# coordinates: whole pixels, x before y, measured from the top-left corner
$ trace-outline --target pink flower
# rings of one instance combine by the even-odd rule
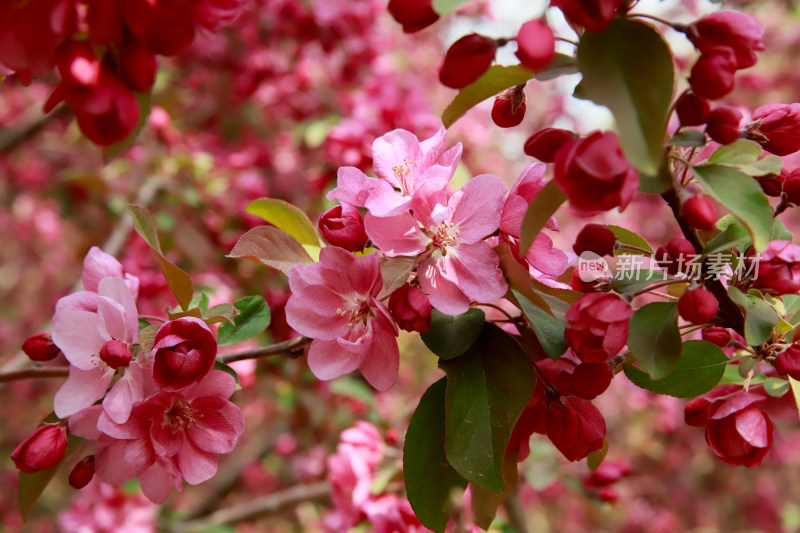
[[[800,247],[790,241],[771,241],[764,252],[760,256],[757,261],[757,276],[754,276],[753,285],[763,291],[773,294],[790,294],[800,292]]]
[[[327,198],[350,204],[357,207],[366,207],[373,216],[387,216],[398,215],[409,210],[413,193],[424,183],[434,180],[440,187],[446,186],[455,171],[461,156],[461,143],[442,154],[445,131],[443,127],[431,138],[421,142],[411,133],[400,128],[375,139],[372,148],[375,173],[379,179],[370,178],[354,167],[341,167],[338,173],[337,188],[328,193]]]
[[[217,349],[216,339],[204,321],[193,317],[184,317],[163,324],[156,333],[150,356],[152,362],[153,376],[157,384],[165,390],[178,390],[198,381],[207,375],[214,365]]]
[[[499,259],[488,243],[483,240],[498,229],[506,187],[497,176],[481,175],[472,179],[461,190],[450,196],[446,189],[438,187],[435,182],[428,182],[417,190],[412,201],[413,214],[407,213],[392,217],[378,217],[368,214],[365,220],[367,232],[373,242],[388,256],[414,256],[425,253],[418,269],[420,287],[429,297],[432,306],[444,313],[454,315],[466,313],[472,301],[487,303],[502,297],[507,292],[507,285],[499,268]]]
[[[124,273],[123,268],[120,262],[112,256],[102,251],[99,247],[93,246],[89,251],[84,259],[82,277],[82,281],[85,291],[98,292],[99,283],[103,278],[110,277],[123,278],[126,284],[129,288],[134,300],[137,300],[140,285],[139,278],[129,273]]]
[[[289,281],[292,294],[286,305],[287,323],[301,334],[313,338],[308,354],[308,366],[319,379],[328,380],[347,374],[358,368],[372,386],[382,391],[391,387],[397,377],[399,366],[399,349],[395,339],[398,330],[387,308],[376,298],[383,285],[379,268],[380,257],[376,254],[357,257],[338,247],[325,247],[321,252],[319,262],[308,266],[295,265],[290,272]]]
[[[70,419],[70,430],[79,436],[96,439],[95,462],[97,477],[116,486],[138,477],[145,496],[155,503],[164,502],[174,488],[181,491],[183,479],[192,486],[212,478],[217,470],[217,455],[231,452],[244,430],[244,418],[239,408],[227,400],[235,390],[235,380],[225,372],[214,370],[199,382],[177,392],[158,390],[153,382],[145,382],[146,399],[135,404],[127,421],[122,424],[115,423],[104,411],[96,406],[85,409]]]
[[[60,513],[57,518],[60,530],[66,533],[102,532],[113,531],[121,533],[151,533],[156,530],[155,520],[157,507],[138,492],[130,493],[120,488],[113,487],[96,479],[87,485],[83,492],[77,494],[68,508]]]

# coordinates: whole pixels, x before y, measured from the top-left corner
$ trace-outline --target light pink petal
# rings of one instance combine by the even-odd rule
[[[101,280],[106,277],[123,277],[123,269],[119,261],[112,256],[103,252],[100,248],[93,246],[85,257],[82,276],[82,280],[85,291],[98,292],[98,286]]]
[[[113,378],[114,371],[107,367],[97,367],[90,370],[83,370],[71,365],[68,378],[57,392],[54,399],[54,411],[59,418],[66,418],[90,406],[104,395]]]
[[[191,485],[196,485],[213,477],[216,473],[218,468],[217,456],[202,451],[187,441],[180,452],[177,457],[178,465],[185,481]]]
[[[308,353],[308,365],[314,375],[321,380],[330,380],[352,372],[361,365],[365,357],[365,353],[356,353],[350,352],[344,349],[335,341],[327,341],[316,339],[311,344]]]
[[[365,206],[372,215],[379,217],[385,217],[398,215],[409,210],[411,205],[411,196],[403,196],[401,192],[396,191],[388,181],[380,181],[373,189],[365,204]]]
[[[422,168],[426,168],[435,164],[443,148],[446,134],[446,129],[442,127],[431,137],[419,142],[420,148],[423,154],[422,158],[419,162]],[[459,143],[458,147],[462,146]]]
[[[93,405],[77,412],[70,416],[68,424],[70,433],[83,438],[93,440],[100,438],[101,432],[97,427],[98,419],[102,412],[102,406],[95,406]]]
[[[359,368],[365,379],[376,389],[380,391],[388,390],[395,383],[399,369],[399,350],[397,341],[393,333],[387,325],[375,325],[375,340],[372,350],[367,355]]]
[[[525,168],[509,192],[509,196],[516,195],[520,196],[529,203],[533,200],[538,193],[545,185],[543,181],[547,166],[540,163],[533,163]]]
[[[459,239],[463,243],[472,244],[495,232],[499,227],[502,207],[507,189],[501,179],[493,175],[485,174],[476,177],[471,180],[457,193],[451,199],[449,204],[453,209],[453,223],[460,232]]]
[[[529,203],[519,195],[513,195],[508,197],[504,205],[501,216],[501,221],[499,227],[501,232],[519,239],[523,220],[528,208]]]
[[[419,268],[419,280],[421,288],[428,296],[432,306],[443,313],[450,315],[459,315],[465,313],[469,308],[471,301],[459,288],[454,282],[446,277],[439,267],[440,260],[430,259],[423,262]]]
[[[125,326],[123,318],[124,312],[123,306],[119,303],[109,298],[101,296],[98,300],[98,315],[100,320],[98,322],[98,331],[101,337],[107,340],[115,339],[125,341]],[[104,280],[118,279],[120,278],[104,278]]]
[[[412,166],[421,164],[423,160],[423,152],[417,137],[405,130],[396,129],[376,139],[372,145],[374,171],[378,177],[386,180],[395,186],[401,186],[394,172],[393,167],[404,164],[408,161],[413,162]]]
[[[192,407],[200,412],[202,416],[198,418],[196,424],[187,429],[187,437],[199,449],[209,453],[222,454],[231,452],[235,447],[239,437],[243,433],[245,426],[244,416],[239,408],[231,402],[217,397],[202,397],[192,402]]]
[[[425,250],[428,240],[420,230],[413,216],[407,213],[392,217],[377,217],[367,214],[365,218],[365,225],[367,234],[375,245],[386,255],[391,257],[398,256],[415,256]]]
[[[412,199],[412,207],[414,214],[414,218],[426,229],[430,230],[439,225],[441,221],[434,218],[433,213],[441,210],[441,206],[446,206],[450,195],[446,183],[442,184],[441,180],[431,180],[423,183],[416,190]]]
[[[347,335],[337,338],[336,340],[340,347],[349,352],[360,354],[366,353],[371,350],[374,342],[374,337],[373,320],[369,320],[366,326],[360,323],[356,323],[349,327]]]
[[[569,259],[563,251],[554,247],[553,242],[546,234],[540,232],[535,239],[525,258],[534,268],[547,275],[554,276],[559,276],[564,273],[569,264]]]
[[[142,491],[146,498],[152,502],[158,504],[164,503],[171,493],[176,481],[173,477],[164,467],[157,462],[155,462],[139,476],[139,480]],[[179,484],[181,480],[176,480]]]
[[[332,341],[341,336],[345,335],[347,331],[347,318],[334,314],[319,314],[313,307],[313,300],[302,298],[300,293],[294,293],[285,306],[286,319],[289,326],[302,335],[320,340]]]
[[[98,293],[119,303],[122,307],[124,311],[121,318],[124,326],[124,337],[113,337],[131,344],[136,344],[138,336],[138,313],[135,302],[134,297],[125,281],[120,278],[106,278],[100,281]],[[100,310],[102,316],[102,307]]]
[[[94,368],[93,357],[98,354],[106,340],[100,334],[98,330],[99,318],[96,312],[87,310],[86,307],[93,307],[96,311],[98,298],[96,294],[83,291],[61,299],[58,303],[54,314],[52,335],[53,341],[62,351],[69,362],[83,370],[90,370]]]
[[[449,149],[441,156],[436,164],[432,164],[423,174],[420,179],[424,180],[433,179],[444,179],[449,182],[455,172],[460,160],[462,153],[462,146],[459,142],[458,144]]]
[[[133,404],[143,399],[142,385],[133,379],[133,374],[126,372],[126,374],[116,382],[103,400],[102,404],[105,412],[111,420],[118,424],[124,424],[130,415]]]
[[[337,200],[341,202],[350,204],[357,207],[364,207],[371,191],[379,181],[373,178],[370,178],[358,169],[354,167],[341,167],[338,171],[337,187],[327,194],[327,199],[332,201]]]
[[[225,399],[230,398],[236,389],[236,380],[229,374],[220,370],[212,370],[200,381],[184,389],[183,394],[186,398],[217,397]]]
[[[108,437],[102,437],[98,440],[95,450],[95,461],[96,473],[100,479],[113,485],[120,485],[142,474],[155,461],[154,456],[148,442],[144,439],[128,440],[119,440]]]
[[[469,298],[481,303],[489,303],[501,298],[507,293],[508,286],[499,267],[499,258],[492,248],[485,242],[481,241],[477,243],[468,245],[460,245],[455,249],[456,253],[449,254],[442,262],[448,262],[455,275],[458,286]]]

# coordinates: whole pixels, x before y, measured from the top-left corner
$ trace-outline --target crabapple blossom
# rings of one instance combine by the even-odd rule
[[[800,347],[795,343],[794,343],[782,352],[777,355],[773,364],[776,370],[781,374],[788,375],[794,379],[800,378]]]
[[[718,311],[718,304],[717,300],[711,292],[701,286],[695,288],[686,290],[679,300],[677,306],[680,316],[692,324],[701,325],[706,323],[713,319],[716,315]]]
[[[119,487],[114,487],[95,478],[81,493],[77,494],[68,508],[58,514],[57,520],[60,530],[65,533],[106,532],[113,531],[121,533],[150,533],[156,529],[156,515],[157,507],[140,493],[130,493]]]
[[[573,250],[578,256],[587,251],[595,253],[600,256],[613,255],[615,245],[617,241],[615,234],[606,226],[601,224],[586,224],[580,231],[576,237],[575,243],[573,246]]]
[[[790,241],[771,241],[758,259],[758,276],[753,279],[753,286],[771,294],[790,294],[800,292],[800,247]]]
[[[628,333],[628,322],[634,312],[628,303],[616,294],[605,293],[586,294],[580,298],[571,306],[566,315],[568,326],[564,333],[565,340],[582,362],[597,363],[602,363],[618,354],[627,343]]]
[[[738,109],[732,106],[721,105],[713,109],[709,115],[707,122],[706,132],[711,139],[721,144],[729,144],[737,140],[741,134],[741,123],[744,117],[743,113]]]
[[[683,205],[683,212],[687,222],[690,226],[696,229],[706,231],[713,231],[716,227],[716,223],[719,217],[717,207],[713,200],[707,197],[698,195],[690,197]]]
[[[677,100],[675,104],[675,109],[680,122],[682,126],[698,126],[706,123],[708,119],[711,109],[710,104],[708,100],[690,91],[685,91]]]
[[[785,156],[800,150],[800,135],[797,130],[800,126],[800,102],[791,104],[768,104],[755,109],[752,115],[753,126],[757,126],[755,131],[764,149],[779,156]]]
[[[193,317],[183,317],[163,324],[156,333],[150,356],[155,382],[164,390],[176,391],[197,382],[207,375],[214,365],[217,349],[216,339],[204,321]]]
[[[765,47],[762,39],[764,30],[761,24],[753,17],[743,13],[729,10],[722,10],[705,16],[689,25],[687,32],[687,36],[697,49],[704,53],[723,47],[728,48],[733,52],[738,70],[756,65],[757,59],[756,52],[764,51]]]
[[[47,424],[38,428],[12,451],[11,457],[16,467],[23,472],[30,473],[51,469],[59,463],[63,457],[67,446],[67,429],[65,423]]]
[[[380,257],[375,253],[358,258],[339,247],[327,247],[322,249],[319,262],[307,266],[295,265],[289,273],[289,282],[292,293],[286,305],[287,323],[298,332],[314,339],[308,351],[308,364],[313,373],[320,379],[329,380],[359,369],[365,378],[372,386],[381,391],[389,389],[396,380],[399,366],[399,349],[395,338],[398,334],[397,327],[388,310],[377,297],[383,285],[379,269]]]
[[[528,138],[524,145],[524,150],[526,154],[539,160],[546,163],[551,163],[555,161],[556,154],[561,147],[571,141],[576,139],[577,137],[574,133],[568,130],[555,128],[546,128],[537,132]]]
[[[23,352],[33,361],[41,362],[51,360],[59,355],[61,351],[53,342],[51,335],[47,333],[40,333],[31,336],[26,339],[22,346]]]

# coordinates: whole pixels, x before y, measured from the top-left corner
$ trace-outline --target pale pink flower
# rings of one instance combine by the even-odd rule
[[[459,191],[451,195],[446,189],[431,180],[416,190],[412,203],[413,212],[391,217],[378,217],[368,214],[365,220],[366,232],[375,245],[388,256],[416,256],[423,253],[418,269],[419,282],[422,289],[429,297],[432,306],[444,313],[454,315],[466,313],[472,301],[488,303],[505,296],[507,285],[500,270],[498,256],[484,239],[497,230],[501,219],[501,210],[507,188],[497,176],[481,175],[472,179]]]
[[[372,215],[381,217],[398,215],[409,210],[414,192],[424,183],[435,182],[439,188],[444,188],[451,179],[460,159],[462,147],[460,143],[442,154],[445,134],[445,129],[441,128],[432,138],[420,142],[416,136],[406,130],[396,129],[375,140],[372,147],[374,170],[379,179],[370,178],[354,167],[343,167],[339,169],[337,187],[326,196],[330,200],[336,200],[359,207],[366,207]]]
[[[95,478],[74,498],[70,506],[57,515],[58,524],[62,533],[152,533],[156,531],[156,517],[157,507],[140,493],[131,493],[107,484]]]
[[[98,292],[99,282],[106,277],[110,277],[123,278],[130,291],[133,296],[134,301],[138,299],[138,295],[140,284],[139,278],[129,273],[125,273],[121,264],[116,258],[104,252],[99,248],[94,245],[89,251],[84,259],[84,263],[82,275],[82,280],[85,291]]]
[[[138,476],[144,495],[156,504],[164,502],[174,488],[181,491],[183,479],[192,486],[207,480],[215,475],[218,467],[217,455],[232,452],[244,428],[244,418],[239,408],[228,400],[235,390],[235,380],[225,372],[213,370],[199,382],[176,392],[159,390],[151,378],[144,380],[143,387],[146,399],[135,404],[127,421],[122,424],[116,424],[100,406],[91,406],[70,418],[70,431],[79,436],[97,441],[95,452],[97,477],[117,486]]]
[[[396,339],[398,330],[387,308],[376,298],[383,285],[379,270],[380,257],[376,254],[357,257],[340,248],[328,247],[322,249],[319,262],[307,266],[295,265],[290,272],[289,281],[292,294],[286,305],[286,318],[289,325],[301,334],[314,339],[308,350],[308,365],[318,379],[329,380],[359,369],[369,383],[378,390],[388,390],[396,380],[399,368],[399,351]]]

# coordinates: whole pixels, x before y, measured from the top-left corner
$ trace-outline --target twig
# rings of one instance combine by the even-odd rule
[[[169,529],[174,533],[187,533],[204,531],[214,526],[238,523],[253,519],[264,514],[274,514],[286,508],[304,502],[327,500],[331,492],[331,487],[326,481],[313,484],[296,486],[251,500],[241,504],[219,510],[202,519],[173,524]]]
[[[0,373],[0,383],[35,378],[49,378],[64,377],[68,376],[69,368],[67,367],[34,367],[30,368]]]
[[[50,122],[62,116],[66,116],[71,114],[71,110],[67,105],[62,105],[48,114],[42,114],[28,124],[19,129],[15,130],[8,129],[0,139],[0,153],[7,153],[11,151],[24,141],[34,136],[46,126]]]
[[[264,347],[217,356],[217,360],[223,363],[227,363],[273,355],[287,354],[291,356],[304,346],[314,340],[307,337],[299,337],[290,340]]]
[[[686,283],[686,280],[666,280],[646,287],[634,293],[633,292],[633,297],[639,296],[643,294],[647,293],[653,290],[664,287],[670,285],[680,283]]]
[[[504,501],[504,506],[506,511],[509,524],[515,533],[528,533],[524,509],[519,500],[517,489],[514,489]]]

